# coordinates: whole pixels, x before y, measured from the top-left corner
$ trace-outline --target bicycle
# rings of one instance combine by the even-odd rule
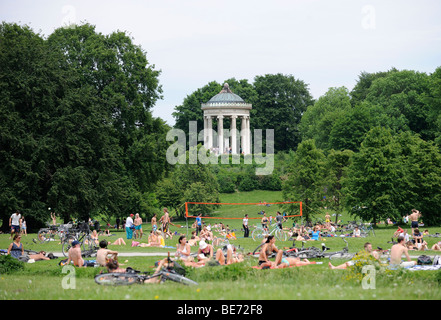
[[[304,245],[307,241],[302,241],[302,247],[300,248],[293,247],[289,249],[284,252],[284,255],[289,256],[291,256],[303,259],[322,258],[324,257],[323,252],[327,249],[325,245],[322,243],[322,250],[319,249],[315,247],[306,247],[305,249]]]
[[[71,243],[75,240],[79,241],[82,251],[87,252],[89,256],[93,256],[98,249],[98,247],[95,242],[90,235],[90,231],[89,226],[85,223],[80,224],[78,229],[73,229],[72,232],[66,235],[62,242],[62,253],[67,258],[69,249],[72,247]]]
[[[261,227],[256,227],[253,231],[251,235],[254,241],[262,241],[265,236],[274,235],[280,241],[286,241],[288,237],[286,233],[276,224],[275,224],[269,232],[268,230]]]
[[[374,229],[372,225],[372,223],[364,223],[366,224],[362,224],[359,226],[361,237],[366,237],[371,235],[376,236],[375,233]]]
[[[327,252],[327,250],[324,251],[322,256],[327,257],[331,260],[338,259],[345,259],[349,260],[353,258],[355,255],[355,253],[349,253],[348,244],[348,242],[343,238],[345,237],[341,237],[343,241],[344,241],[346,245],[341,251],[333,252]]]
[[[146,283],[146,281],[160,277],[159,282],[162,283],[169,280],[186,285],[198,285],[198,283],[190,279],[179,273],[174,269],[175,265],[179,266],[178,269],[182,268],[179,264],[174,261],[170,259],[170,253],[168,253],[168,262],[166,267],[162,267],[159,271],[152,274],[149,272],[142,272],[131,269],[129,272],[123,273],[104,273],[96,275],[94,279],[97,284],[104,285],[123,285],[142,284]]]
[[[65,224],[63,225],[48,225],[47,227],[43,228],[40,229],[37,234],[37,238],[40,243],[45,243],[50,241],[54,241],[57,236],[61,240],[59,241],[63,241],[65,236],[68,231],[72,226],[72,224]],[[36,242],[37,240],[33,241]]]

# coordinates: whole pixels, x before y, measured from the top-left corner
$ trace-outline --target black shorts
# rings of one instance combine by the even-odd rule
[[[20,226],[18,225],[11,225],[11,232],[13,229],[15,233],[19,233],[20,231]]]
[[[412,221],[411,224],[411,228],[418,228],[418,222],[416,221]]]

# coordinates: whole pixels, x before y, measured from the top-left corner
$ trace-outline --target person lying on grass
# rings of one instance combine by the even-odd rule
[[[312,264],[316,264],[316,262],[311,262],[307,259],[306,258],[302,260],[300,258],[296,257],[283,257],[281,260],[280,264],[277,265],[276,266],[274,261],[275,268],[287,268],[295,266],[296,267],[308,265]]]
[[[219,263],[221,265],[229,265],[235,263],[243,262],[244,258],[242,254],[238,254],[235,247],[230,244],[226,246],[226,254],[222,249],[218,249],[216,252],[216,259]]]

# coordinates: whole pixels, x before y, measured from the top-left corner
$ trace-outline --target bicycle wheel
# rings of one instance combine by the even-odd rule
[[[77,238],[72,235],[67,235],[69,236],[66,236],[62,244],[62,252],[65,257],[69,256],[68,255],[68,252],[71,247],[72,247],[71,243]]]
[[[131,285],[140,282],[140,281],[139,277],[135,274],[125,273],[103,273],[105,274],[100,274],[96,275],[94,279],[97,284],[104,285],[115,285],[113,286],[122,285]]]
[[[356,254],[351,253],[343,252],[339,253],[336,253],[332,255],[329,256],[329,259],[332,260],[342,259],[345,260],[351,260],[354,256]]]
[[[315,250],[304,250],[299,252],[298,251],[297,257],[303,259],[308,259],[317,258],[318,254],[319,253]]]
[[[198,285],[198,283],[181,275],[177,274],[172,272],[162,271],[162,275],[161,275],[163,279],[169,280],[187,285]]]
[[[265,233],[264,232],[262,229],[254,229],[252,233],[252,237],[254,241],[262,241],[263,238]]]
[[[230,244],[228,239],[226,237],[225,239],[221,239],[219,240],[217,245],[218,247],[222,247],[226,246]]]
[[[47,228],[43,228],[38,231],[38,240],[40,243],[44,243],[50,241],[51,235],[51,230]]]
[[[90,235],[86,235],[83,240],[82,245],[83,251],[87,251],[92,252],[98,250],[98,248],[95,242]]]
[[[284,230],[277,229],[279,230],[276,230],[275,234],[276,238],[280,241],[285,241],[287,240],[287,236],[286,232],[282,231]]]

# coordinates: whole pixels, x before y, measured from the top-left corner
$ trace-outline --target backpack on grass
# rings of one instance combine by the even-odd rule
[[[430,256],[424,255],[422,255],[418,257],[417,264],[420,265],[430,265],[432,264],[432,260],[431,260]]]

